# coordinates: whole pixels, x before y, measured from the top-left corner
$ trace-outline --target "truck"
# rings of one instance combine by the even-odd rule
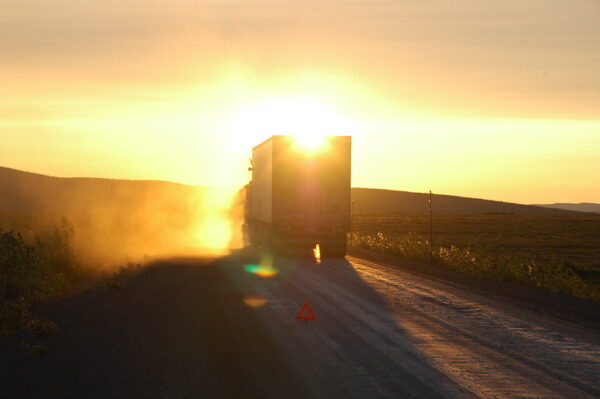
[[[325,136],[317,148],[304,148],[296,136],[274,135],[253,148],[250,168],[252,175],[246,194],[246,226],[247,238],[251,246],[271,250],[274,254],[297,255],[307,254],[318,245],[322,257],[345,257],[347,247],[347,240],[351,222],[351,136]]]

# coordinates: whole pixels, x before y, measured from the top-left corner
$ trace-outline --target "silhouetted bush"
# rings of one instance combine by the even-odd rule
[[[49,264],[53,274],[61,276],[67,284],[81,278],[82,270],[77,261],[73,247],[73,237],[74,231],[73,226],[66,218],[62,218],[59,225],[46,232],[36,236],[35,241],[35,246],[38,250],[42,258]]]
[[[47,298],[67,292],[75,281],[81,276],[81,270],[76,260],[72,247],[73,228],[66,220],[62,220],[60,225],[45,234],[36,237],[34,245],[26,243],[20,234],[12,231],[8,232],[0,230],[0,333],[5,333],[27,327],[31,324],[35,324],[31,314],[31,307]]]

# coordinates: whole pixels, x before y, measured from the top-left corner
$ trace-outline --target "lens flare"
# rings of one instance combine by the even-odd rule
[[[267,253],[262,255],[261,259],[259,264],[249,264],[244,266],[244,270],[248,273],[256,275],[263,278],[268,278],[273,277],[279,273],[279,270],[273,266],[273,260],[270,254]]]
[[[243,298],[243,302],[248,306],[255,308],[259,308],[265,305],[267,302],[266,298],[264,296],[257,294],[252,294]]]
[[[244,266],[244,270],[248,273],[256,275],[263,278],[269,278],[275,276],[280,272],[272,266],[264,265],[249,264]]]

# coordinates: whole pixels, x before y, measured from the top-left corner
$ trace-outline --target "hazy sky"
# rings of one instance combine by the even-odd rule
[[[353,185],[463,195],[528,203],[600,201],[600,2],[596,0],[502,0],[222,1],[130,0],[108,1],[54,0],[1,0],[0,5],[0,165],[55,175],[158,179],[197,184],[243,184],[247,179],[246,165],[250,148],[271,134],[319,130],[354,136]]]

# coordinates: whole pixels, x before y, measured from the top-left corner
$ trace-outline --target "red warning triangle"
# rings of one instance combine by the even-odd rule
[[[305,303],[299,312],[296,318],[296,319],[305,320],[314,320],[316,319],[314,314],[308,303]],[[307,313],[309,314],[304,314]]]

